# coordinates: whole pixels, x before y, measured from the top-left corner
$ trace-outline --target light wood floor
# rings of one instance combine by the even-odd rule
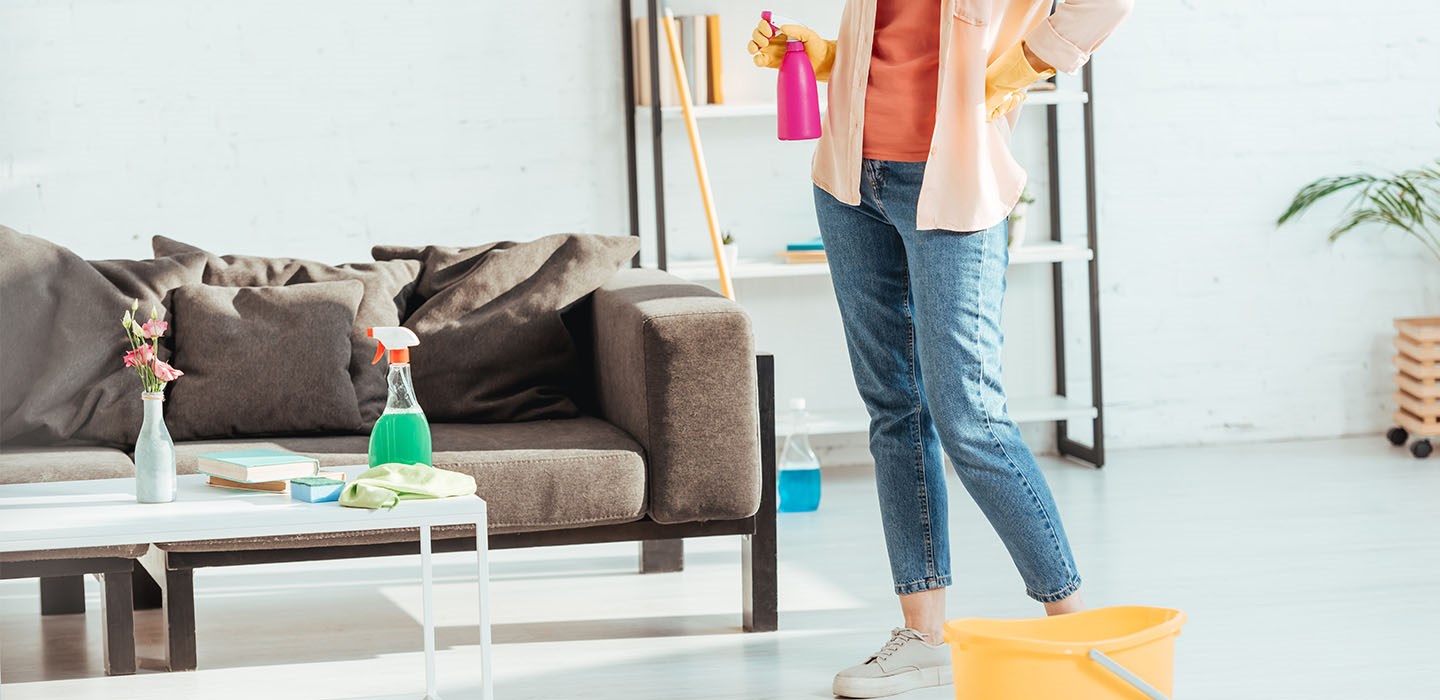
[[[1416,461],[1377,437],[1323,442],[1116,452],[1103,472],[1050,460],[1045,464],[1069,528],[1091,604],[1154,604],[1183,608],[1191,619],[1179,641],[1176,698],[1440,698],[1440,459]],[[710,698],[827,698],[831,674],[878,648],[897,619],[880,537],[873,483],[862,468],[826,472],[824,501],[818,514],[781,515],[781,633],[747,635],[739,631],[738,542],[733,538],[691,542],[684,573],[636,576],[633,544],[498,553],[493,569],[499,698],[695,699]],[[331,698],[421,694],[418,560],[394,559],[203,570],[196,575],[200,672],[105,678],[101,667],[97,588],[90,583],[90,614],[40,619],[35,581],[0,582],[0,620],[5,700],[40,698]],[[1027,616],[1035,614],[1002,547],[962,491],[953,485],[952,519],[957,585],[948,593],[952,616]],[[447,698],[474,697],[478,681],[473,578],[464,555],[445,555],[438,560],[440,679]],[[156,614],[140,613],[142,653],[159,639]],[[940,689],[903,696],[908,700],[940,700],[952,694]]]

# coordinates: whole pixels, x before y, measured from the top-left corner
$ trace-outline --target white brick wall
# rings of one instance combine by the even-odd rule
[[[60,241],[91,257],[144,256],[149,234],[161,233],[219,250],[359,260],[378,242],[465,243],[567,230],[621,232],[626,228],[617,3],[601,0],[503,4],[465,0],[253,0],[220,4],[170,0],[5,0],[0,15],[0,223]],[[1364,232],[1330,249],[1323,236],[1332,210],[1278,232],[1271,223],[1298,185],[1316,176],[1360,168],[1403,169],[1440,155],[1440,46],[1433,37],[1440,10],[1433,2],[1391,0],[1361,9],[1338,1],[1144,2],[1099,55],[1097,89],[1108,432],[1113,446],[1305,437],[1378,430],[1387,423],[1389,318],[1440,310],[1440,264],[1394,236]],[[807,179],[809,145],[775,143],[767,119],[707,123],[704,128],[722,219],[751,252],[814,232]],[[739,292],[756,308],[761,344],[779,355],[781,396],[806,395],[814,406],[854,404],[828,285],[812,281],[742,284]],[[1036,268],[1012,276],[1007,376],[1013,394],[1040,393],[1049,385],[1045,274]],[[763,1],[675,0],[676,12],[725,8],[729,96],[736,101],[762,99],[771,87],[738,50]],[[702,255],[706,244],[683,137],[675,121],[668,140],[672,256]],[[838,23],[840,0],[793,0],[784,9],[828,32]],[[1025,162],[1039,165],[1039,110],[1023,122],[1017,148]]]
[[[1395,234],[1364,230],[1330,248],[1324,238],[1338,208],[1318,209],[1298,224],[1277,230],[1272,223],[1298,187],[1317,176],[1361,169],[1400,170],[1440,158],[1440,46],[1433,28],[1440,19],[1435,3],[1394,0],[1367,4],[1286,0],[1275,2],[1144,2],[1100,55],[1097,104],[1102,189],[1104,316],[1110,436],[1116,446],[1314,437],[1378,430],[1388,424],[1391,317],[1440,312],[1440,263]]]

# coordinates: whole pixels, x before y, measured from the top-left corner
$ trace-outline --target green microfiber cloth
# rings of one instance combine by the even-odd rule
[[[347,485],[340,495],[339,502],[342,506],[373,509],[394,507],[402,500],[452,497],[475,494],[476,484],[473,477],[466,474],[434,468],[423,464],[404,464],[392,463],[374,467],[362,473]]]

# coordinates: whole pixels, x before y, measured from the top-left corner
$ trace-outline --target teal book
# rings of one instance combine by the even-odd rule
[[[248,483],[285,480],[314,475],[318,469],[318,460],[312,458],[280,450],[268,449],[253,449],[205,454],[197,457],[197,467],[201,473],[234,481]]]
[[[812,239],[804,241],[794,242],[787,244],[787,251],[813,251],[824,250],[822,238],[818,236]]]

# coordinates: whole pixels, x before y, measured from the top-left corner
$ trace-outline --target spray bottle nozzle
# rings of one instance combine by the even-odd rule
[[[403,363],[409,363],[409,348],[419,344],[419,339],[412,330],[402,327],[372,327],[367,330],[367,336],[377,339],[379,343],[375,356],[372,360],[372,365],[377,364],[388,349],[389,359],[390,364]]]
[[[765,10],[761,12],[761,18],[769,24],[773,32],[772,36],[781,32],[780,27],[789,24],[802,24],[798,21],[773,12],[769,10]]]

